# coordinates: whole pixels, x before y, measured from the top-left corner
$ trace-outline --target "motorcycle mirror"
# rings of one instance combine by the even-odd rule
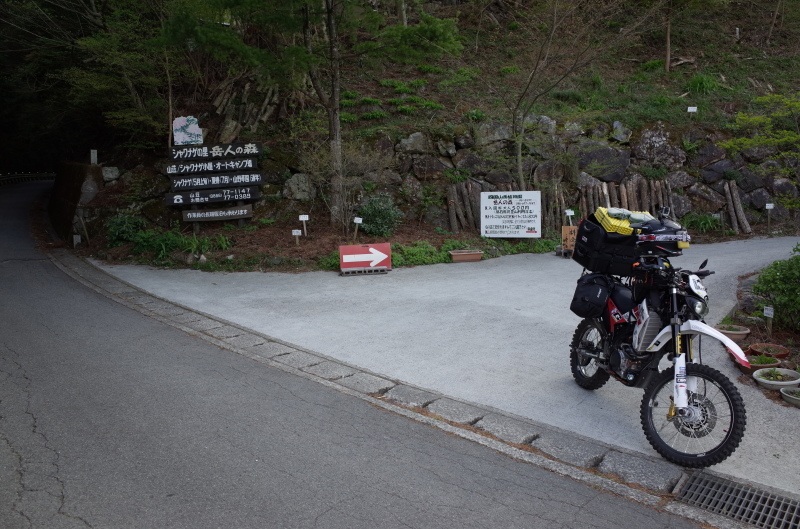
[[[699,270],[700,270],[704,269],[707,265],[708,263],[708,259],[705,259],[701,264],[699,268]]]

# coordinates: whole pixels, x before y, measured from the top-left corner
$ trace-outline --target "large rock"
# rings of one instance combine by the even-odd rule
[[[297,173],[288,179],[284,185],[283,192],[283,196],[288,199],[302,201],[308,201],[316,199],[316,189],[310,176],[304,173]]]
[[[692,204],[690,200],[687,196],[673,193],[672,198],[674,210],[671,213],[677,218],[681,218],[687,214],[692,210]]]
[[[495,143],[510,140],[512,137],[512,129],[508,124],[496,122],[483,122],[478,126],[477,133],[477,145],[479,148],[483,148]]]
[[[453,168],[453,164],[438,157],[430,155],[420,155],[413,157],[412,167],[414,175],[421,180],[427,180],[434,179],[442,175],[445,170]]]
[[[693,166],[700,168],[704,168],[709,165],[724,159],[726,155],[726,151],[714,143],[707,143],[699,148],[697,154],[693,157],[691,162]]]
[[[697,180],[686,172],[684,171],[674,171],[666,175],[666,179],[671,187],[672,189],[683,188],[689,187],[697,182]]]
[[[739,189],[745,192],[751,192],[764,186],[764,182],[760,175],[752,171],[746,167],[744,167],[739,170],[741,176],[737,181]]]
[[[715,212],[722,208],[725,204],[725,200],[721,195],[702,183],[695,183],[685,192],[691,201],[695,209],[701,212]]]
[[[725,174],[736,170],[734,163],[728,159],[723,159],[710,164],[701,170],[701,179],[707,184],[713,184],[729,176]]]
[[[797,198],[798,194],[798,189],[796,185],[787,178],[776,178],[773,183],[773,192],[776,197],[780,197],[783,196],[789,198]]]
[[[589,139],[581,139],[568,148],[568,152],[577,158],[579,170],[587,172],[599,179],[606,182],[621,182],[630,164],[630,151],[609,146],[609,142]]]
[[[626,127],[619,121],[613,121],[612,127],[611,138],[621,143],[628,143],[632,135],[632,131]]]
[[[465,149],[463,150],[459,150],[453,158],[453,162],[456,168],[468,171],[470,174],[480,176],[484,175],[493,168],[493,164],[484,159],[473,152]]]
[[[429,136],[421,132],[415,132],[405,139],[401,139],[396,148],[396,151],[411,154],[425,154],[433,152],[434,150],[433,144]]]
[[[767,203],[772,203],[772,197],[766,189],[760,188],[746,195],[745,201],[750,205],[755,208],[760,210],[764,210]]]
[[[638,139],[633,145],[633,152],[636,158],[645,163],[654,167],[664,167],[670,170],[677,170],[681,168],[686,161],[686,154],[682,149],[673,143],[670,132],[662,121],[655,124],[644,129]]]

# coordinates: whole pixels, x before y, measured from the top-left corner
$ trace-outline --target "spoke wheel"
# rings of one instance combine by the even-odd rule
[[[719,463],[729,457],[738,446],[745,431],[746,415],[743,400],[732,382],[715,369],[700,364],[687,364],[687,377],[695,377],[697,391],[689,393],[688,407],[683,415],[676,413],[673,404],[674,367],[666,370],[646,389],[641,406],[641,421],[646,437],[655,450],[667,460],[686,467],[701,468]]]
[[[576,329],[570,347],[570,364],[573,377],[578,385],[585,389],[594,390],[603,386],[609,379],[608,373],[598,365],[597,360],[585,354],[602,355],[603,351],[602,335],[590,319],[583,319]]]

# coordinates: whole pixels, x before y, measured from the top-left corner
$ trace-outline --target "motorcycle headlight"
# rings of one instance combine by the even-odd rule
[[[687,297],[686,300],[688,306],[691,311],[698,316],[698,318],[702,320],[709,312],[709,308],[707,303],[700,299],[692,297]]]

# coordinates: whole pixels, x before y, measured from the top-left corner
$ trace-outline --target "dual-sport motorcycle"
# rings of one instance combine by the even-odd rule
[[[574,333],[570,348],[571,371],[578,385],[589,390],[599,389],[612,377],[627,386],[645,389],[640,409],[641,423],[646,437],[654,449],[666,459],[681,466],[700,468],[720,463],[733,453],[743,436],[746,424],[746,413],[742,398],[733,383],[720,372],[702,363],[702,342],[705,337],[721,342],[740,364],[750,365],[737,344],[702,321],[708,313],[708,295],[701,279],[715,272],[705,269],[706,259],[695,272],[674,267],[669,259],[689,246],[690,237],[680,225],[667,218],[668,210],[663,210],[657,219],[649,215],[625,210],[598,208],[597,212],[579,224],[573,259],[584,267],[570,309],[583,318]]]

